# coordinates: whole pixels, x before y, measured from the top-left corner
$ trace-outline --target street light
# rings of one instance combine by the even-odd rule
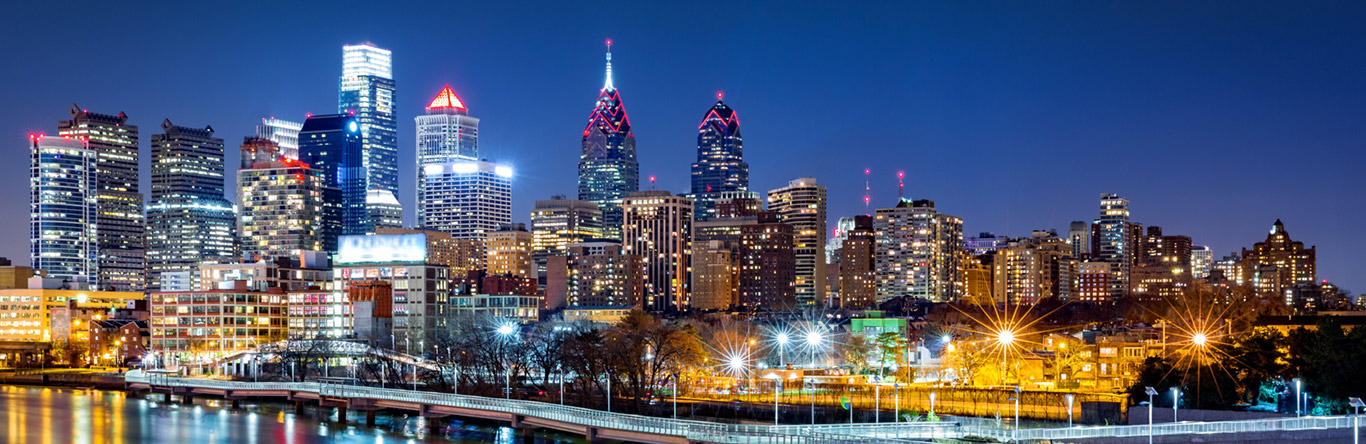
[[[1149,396],[1149,400],[1148,404],[1149,408],[1149,444],[1152,444],[1153,440],[1153,397],[1158,393],[1152,386],[1147,386],[1145,389],[1145,393]]]
[[[823,339],[822,335],[819,331],[813,330],[806,334],[806,342],[810,351],[811,359],[811,368],[816,369],[816,361],[815,354],[817,349],[821,346]]]
[[[1300,379],[1296,378],[1295,380],[1296,402],[1296,414],[1298,418],[1301,414],[1301,394],[1301,383]]]
[[[781,332],[776,335],[776,340],[779,346],[780,356],[779,366],[784,368],[784,354],[785,348],[790,339],[787,332]]]
[[[1002,352],[1002,369],[1001,380],[1003,384],[1005,383],[1008,369],[1007,360],[1008,362],[1007,353],[1009,346],[1015,341],[1015,333],[1007,329],[1002,329],[997,334],[997,340]]]
[[[936,396],[936,392],[931,392],[929,395],[929,413],[932,415],[934,412],[934,405]]]
[[[1018,442],[1018,432],[1020,428],[1019,410],[1019,406],[1021,394],[1021,388],[1017,384],[1014,388],[1015,396],[1010,399],[1014,401],[1015,417],[1015,421],[1012,439],[1013,442]]]
[[[1172,387],[1173,395],[1173,423],[1178,422],[1177,417],[1178,410],[1179,404],[1180,392],[1179,387]]]
[[[509,321],[500,325],[495,331],[505,340],[511,336],[515,330],[514,326]],[[511,390],[510,385],[510,378],[513,366],[508,366],[508,368],[505,372],[505,399],[510,399]]]
[[[1359,430],[1360,408],[1366,405],[1360,397],[1349,397],[1349,404],[1354,407],[1353,424],[1353,444],[1359,444]]]
[[[1074,395],[1070,393],[1065,395],[1067,403],[1068,421],[1069,427],[1073,427],[1073,411]]]

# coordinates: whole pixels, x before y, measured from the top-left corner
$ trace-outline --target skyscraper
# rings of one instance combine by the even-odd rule
[[[366,234],[375,234],[380,228],[402,228],[402,207],[393,194],[386,190],[372,189],[367,191],[366,198],[367,220],[369,227]]]
[[[426,114],[416,116],[417,196],[424,196],[425,166],[462,161],[471,161],[478,160],[478,130],[479,118],[468,116],[468,109],[447,84],[426,107]],[[417,220],[422,222],[425,218],[423,212],[425,205],[419,203],[417,210]]]
[[[90,283],[95,278],[98,270],[97,256],[96,227],[98,190],[96,182],[98,153],[88,148],[82,136],[61,138],[48,138],[41,134],[31,134],[30,195],[30,213],[31,267],[46,271],[51,278]]]
[[[399,197],[397,163],[397,131],[395,111],[395,84],[392,73],[391,52],[368,43],[343,46],[343,71],[340,82],[338,113],[354,115],[360,127],[362,164],[366,172],[363,189],[384,189]]]
[[[284,158],[259,162],[238,170],[239,233],[242,253],[246,258],[269,260],[280,257],[296,257],[306,250],[336,253],[341,226],[340,192],[323,172],[297,160]],[[243,142],[243,149],[274,143],[264,139],[248,138]]]
[[[569,245],[601,237],[602,233],[602,214],[596,203],[577,200],[567,199],[563,196],[554,196],[549,200],[537,200],[530,216],[533,239],[533,257],[540,271],[544,271],[547,259],[551,256],[565,255]]]
[[[748,190],[748,164],[743,161],[742,150],[743,140],[737,113],[720,100],[721,96],[718,92],[718,100],[705,115],[698,127],[698,143],[697,162],[692,164],[692,191],[690,197],[694,198],[694,213],[698,221],[705,221],[714,216],[715,202],[723,192]]]
[[[815,178],[800,178],[790,181],[788,186],[768,191],[769,209],[778,213],[782,222],[792,225],[794,233],[794,246],[797,264],[796,299],[799,307],[824,306],[826,294],[825,256],[826,228],[826,188],[818,184]]]
[[[145,233],[143,197],[139,188],[139,155],[137,126],[127,124],[128,117],[123,113],[108,115],[88,112],[73,104],[69,111],[72,119],[59,122],[59,134],[64,137],[86,140],[88,148],[96,153],[97,218],[95,222],[98,265],[94,284],[98,289],[121,291],[142,291],[145,287]]]
[[[485,234],[487,274],[494,276],[509,276],[517,278],[535,280],[535,265],[532,259],[532,246],[533,238],[532,233],[527,231],[524,224],[513,224],[509,223],[492,232]]]
[[[1281,220],[1276,219],[1265,241],[1255,243],[1251,249],[1242,249],[1242,273],[1259,296],[1278,297],[1284,294],[1285,290],[1298,284],[1314,284],[1316,280],[1316,248],[1312,246],[1306,248],[1303,242],[1293,241],[1286,230]],[[1287,297],[1287,305],[1294,302]]]
[[[1100,216],[1094,224],[1091,254],[1094,260],[1110,263],[1111,276],[1108,280],[1111,290],[1110,294],[1112,299],[1117,299],[1125,295],[1129,290],[1129,276],[1134,257],[1132,233],[1129,218],[1128,200],[1111,193],[1103,193],[1100,199]]]
[[[898,297],[920,298],[934,302],[952,302],[964,293],[965,284],[960,264],[963,245],[961,219],[937,212],[933,201],[902,199],[895,208],[877,209],[875,213],[877,294],[879,303]]]
[[[345,114],[310,116],[303,125],[299,137],[299,160],[306,164],[312,169],[322,173],[330,186],[338,189],[340,200],[334,203],[341,211],[342,235],[365,234],[370,225],[366,220],[368,213],[366,206],[366,184],[367,170],[362,163],[362,136],[358,119]]]
[[[690,283],[689,269],[692,232],[692,200],[685,197],[672,195],[666,191],[643,191],[632,193],[624,199],[622,205],[624,217],[623,234],[623,250],[628,254],[640,255],[645,258],[647,309],[661,311],[687,308]]]
[[[877,286],[875,268],[875,258],[876,240],[872,217],[863,215],[852,217],[851,228],[844,232],[845,236],[840,253],[840,307],[849,310],[859,310],[874,307],[877,300]]]
[[[1193,278],[1204,279],[1209,277],[1214,262],[1212,250],[1207,246],[1202,246],[1198,247],[1193,247],[1191,251],[1191,273]]]
[[[622,240],[622,229],[624,218],[622,214],[622,199],[639,188],[639,168],[636,158],[635,139],[618,90],[613,86],[610,45],[609,39],[606,60],[606,79],[588,123],[583,132],[581,157],[578,166],[578,199],[597,203],[603,213],[605,238]]]
[[[174,290],[188,290],[198,287],[193,281],[199,277],[197,265],[204,262],[231,263],[237,259],[236,230],[236,209],[225,198],[224,141],[213,136],[213,127],[192,128],[173,125],[169,119],[162,122],[163,133],[151,136],[153,158],[151,203],[147,207],[147,270],[149,291],[161,291],[165,289],[163,273],[189,274],[191,287]]]
[[[1069,226],[1068,237],[1067,241],[1072,247],[1072,257],[1080,260],[1084,260],[1090,256],[1091,238],[1091,224],[1084,221],[1072,221]]]
[[[299,133],[302,127],[302,123],[270,117],[272,118],[262,118],[262,123],[256,126],[256,137],[273,141],[277,145],[282,156],[297,160],[299,156],[298,150],[299,146]]]
[[[795,282],[797,282],[794,248],[794,228],[792,224],[781,222],[778,214],[774,211],[763,211],[758,213],[754,222],[741,226],[741,253],[738,261],[740,268],[737,305],[752,310],[790,310],[797,307]]]
[[[463,160],[454,162],[426,164],[422,167],[423,193],[419,198],[423,218],[418,221],[420,226],[451,234],[453,238],[485,241],[485,234],[498,230],[503,225],[511,222],[511,195],[513,170],[509,167],[484,161]]]

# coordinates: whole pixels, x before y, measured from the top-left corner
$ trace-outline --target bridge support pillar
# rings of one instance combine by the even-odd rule
[[[598,438],[597,436],[598,432],[597,428],[593,427],[586,427],[585,440],[590,443],[598,442]]]
[[[181,404],[186,405],[192,405],[193,403],[193,396],[188,393],[184,393],[186,394],[181,395]]]
[[[376,411],[372,409],[365,411],[365,416],[366,426],[371,427],[375,427],[376,417]]]
[[[295,402],[295,415],[303,415],[305,411],[305,401],[300,400]]]
[[[342,424],[346,424],[347,420],[347,410],[345,406],[338,406],[338,422]]]
[[[529,444],[534,443],[535,439],[535,432],[538,428],[530,427],[521,427],[521,439],[523,443]]]

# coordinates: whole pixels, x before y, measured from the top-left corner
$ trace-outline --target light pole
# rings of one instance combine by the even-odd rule
[[[559,375],[559,392],[560,404],[563,405],[564,403],[564,371],[561,365],[558,369]]]
[[[508,338],[512,336],[515,330],[511,323],[503,323],[498,327],[496,331],[505,342]],[[513,366],[509,365],[507,370],[505,373],[505,399],[510,399],[511,390],[510,385],[510,377]]]
[[[900,401],[899,403],[900,396],[899,383],[895,383],[894,386],[895,397],[894,406],[894,414],[893,418],[895,423],[899,422],[899,415],[900,407],[899,409]]]
[[[1019,402],[1021,390],[1020,390],[1019,386],[1015,386],[1014,391],[1015,395],[1008,400],[1014,401],[1015,415],[1015,420],[1014,427],[1012,431],[1012,442],[1018,442],[1018,432],[1020,427],[1019,418]]]
[[[815,426],[814,400],[815,402],[815,383],[814,378],[807,378],[804,382],[810,392],[811,406],[811,424]]]
[[[1145,392],[1149,397],[1149,426],[1148,430],[1149,434],[1149,444],[1153,444],[1153,398],[1158,392],[1151,386],[1145,387]]]
[[[610,372],[606,374],[607,383],[606,386],[606,402],[607,412],[611,413],[611,398],[612,400],[611,391],[611,382]]]
[[[774,381],[775,385],[774,399],[775,401],[774,405],[775,409],[774,411],[775,417],[775,426],[779,425],[779,401],[780,393],[782,389],[783,382],[780,376],[775,375]]]
[[[875,423],[880,423],[880,381],[875,380],[875,404],[874,408],[875,418]]]
[[[1353,444],[1359,444],[1359,430],[1360,408],[1366,405],[1360,397],[1349,397],[1349,404],[1354,407],[1353,424]]]
[[[932,414],[934,413],[934,406],[935,402],[936,394],[935,392],[931,392],[929,395],[929,413]]]
[[[671,386],[673,406],[673,419],[677,419],[677,390],[678,374],[673,374],[672,386]]]
[[[1301,383],[1300,379],[1296,378],[1295,381],[1295,393],[1296,391],[1295,400],[1296,404],[1295,408],[1297,417],[1301,415],[1301,390]]]
[[[1069,393],[1065,396],[1067,403],[1068,421],[1069,427],[1073,427],[1073,411],[1074,395]]]
[[[1173,423],[1178,422],[1177,417],[1178,410],[1179,406],[1180,392],[1179,387],[1173,387]]]
[[[780,355],[779,368],[785,368],[784,357],[785,347],[789,341],[789,336],[787,332],[781,332],[776,335],[776,340],[779,346]]]
[[[816,350],[821,346],[823,339],[821,333],[813,329],[807,332],[805,340],[810,354],[811,364],[810,368],[813,372],[816,367]],[[811,393],[811,424],[815,425],[815,414],[814,410],[815,400],[815,381],[814,376],[809,380]],[[851,401],[851,411],[852,409],[852,399]]]
[[[1001,348],[1002,358],[1002,369],[1001,380],[1003,385],[1005,383],[1008,371],[1007,359],[1007,352],[1010,346],[1015,341],[1015,335],[1013,331],[1003,329],[998,334],[998,343]]]

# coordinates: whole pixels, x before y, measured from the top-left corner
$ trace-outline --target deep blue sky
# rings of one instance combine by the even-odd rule
[[[720,89],[741,116],[753,190],[767,191],[798,177],[813,176],[829,187],[831,219],[863,212],[863,168],[872,168],[874,206],[895,202],[895,171],[905,170],[909,197],[934,199],[941,211],[962,217],[968,235],[984,230],[1014,236],[1096,217],[1099,193],[1116,192],[1132,200],[1133,219],[1211,246],[1218,257],[1263,239],[1274,220],[1281,217],[1294,238],[1319,247],[1319,275],[1355,291],[1366,291],[1363,164],[1366,141],[1366,4],[1359,2],[941,2],[937,4],[848,2],[372,2],[265,3],[228,7],[193,1],[159,5],[107,2],[14,2],[0,25],[3,96],[0,132],[10,139],[11,161],[0,163],[4,189],[0,204],[13,210],[0,224],[0,255],[27,262],[26,134],[37,131],[52,133],[72,103],[99,113],[126,112],[142,131],[144,177],[150,161],[149,140],[164,117],[183,125],[212,125],[229,146],[229,165],[237,164],[236,148],[263,116],[302,119],[304,114],[334,112],[342,44],[370,41],[393,51],[398,89],[402,184],[412,183],[414,115],[447,83],[481,120],[481,155],[516,165],[514,220],[526,221],[533,200],[560,193],[573,196],[580,136],[603,79],[603,39],[614,39],[614,76],[636,132],[642,177],[659,176],[658,188],[686,193],[698,123]]]

